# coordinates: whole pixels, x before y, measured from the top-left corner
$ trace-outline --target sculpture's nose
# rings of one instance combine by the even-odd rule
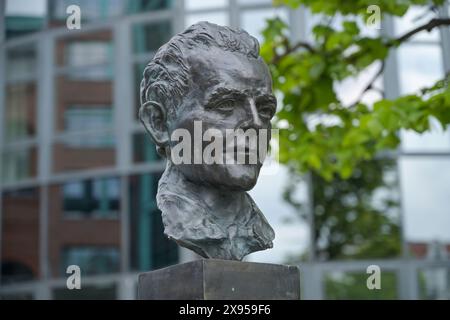
[[[244,129],[249,128],[253,128],[257,129],[262,127],[262,122],[259,116],[254,99],[252,97],[248,97],[244,107],[245,108],[246,118],[245,122],[241,124],[240,128]]]

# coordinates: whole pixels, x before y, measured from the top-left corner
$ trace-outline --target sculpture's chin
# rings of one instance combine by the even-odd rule
[[[227,183],[227,188],[231,188],[235,190],[240,190],[247,191],[252,189],[256,184],[258,178],[259,172],[260,167],[253,165],[231,165],[226,168],[228,179],[223,183]]]
[[[218,165],[179,165],[177,166],[187,179],[192,182],[205,185],[209,185],[215,188],[226,190],[243,191],[251,190],[255,185],[257,181],[260,169],[260,165],[223,164]]]
[[[230,188],[232,188],[237,191],[250,191],[256,185],[256,181],[242,180],[243,181],[239,181],[239,183],[234,187],[231,186]]]

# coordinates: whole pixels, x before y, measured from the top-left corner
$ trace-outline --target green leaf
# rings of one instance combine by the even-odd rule
[[[350,35],[354,36],[355,35],[359,34],[359,29],[357,23],[354,21],[344,21],[343,24],[344,31]]]
[[[314,169],[319,170],[321,167],[321,161],[320,157],[316,154],[314,153],[310,153],[308,156],[307,160],[309,165]]]

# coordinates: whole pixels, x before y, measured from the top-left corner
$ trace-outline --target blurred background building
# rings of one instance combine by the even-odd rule
[[[155,203],[157,182],[165,165],[138,121],[139,85],[143,69],[158,48],[175,34],[195,22],[205,20],[219,24],[243,28],[260,40],[266,19],[278,15],[288,21],[293,39],[308,39],[314,17],[305,9],[274,8],[270,0],[8,0],[0,2],[0,161],[1,167],[0,202],[0,253],[1,259],[0,298],[60,299],[135,299],[137,273],[189,260],[196,257],[164,238],[160,215]],[[279,166],[277,175],[263,174],[251,194],[276,230],[275,249],[249,255],[249,260],[279,263],[299,263],[302,271],[302,294],[304,298],[323,299],[356,298],[444,298],[450,297],[450,132],[437,129],[425,136],[403,131],[401,151],[382,160],[389,164],[381,172],[395,187],[371,190],[374,204],[387,194],[396,199],[390,209],[399,230],[399,238],[392,234],[392,239],[400,249],[389,256],[373,254],[350,259],[321,253],[320,242],[313,235],[321,220],[300,218],[294,207],[284,201],[283,189],[293,179],[284,167]],[[447,31],[436,31],[420,35],[389,57],[387,67],[380,82],[389,98],[414,91],[437,80],[450,70],[450,37]],[[368,30],[396,36],[416,25],[413,7],[403,19],[387,19],[380,30]],[[298,202],[325,206],[332,201],[313,192],[312,181],[301,180],[296,184]],[[366,268],[374,263],[382,269],[382,291],[369,291],[366,286]],[[66,7],[75,3],[81,7],[81,30],[66,29]],[[82,290],[66,289],[67,267],[74,264],[82,269]],[[352,82],[339,84],[342,97],[352,102],[362,79],[356,79]],[[390,229],[386,228],[385,236],[391,236]]]

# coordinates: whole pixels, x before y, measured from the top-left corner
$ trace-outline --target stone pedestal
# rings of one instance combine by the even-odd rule
[[[300,299],[300,276],[298,267],[272,264],[210,259],[202,259],[157,270],[140,274],[138,282],[138,299],[143,300],[264,300],[274,300],[278,299],[295,300]]]

